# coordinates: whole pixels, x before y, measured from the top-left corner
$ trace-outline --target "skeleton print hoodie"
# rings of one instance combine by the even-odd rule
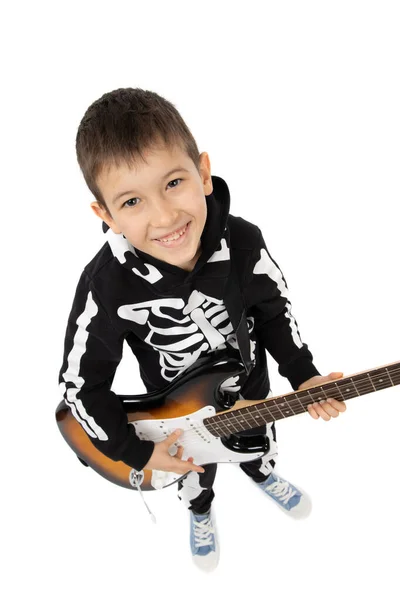
[[[313,363],[313,357],[306,344],[302,342],[295,318],[292,314],[285,278],[267,248],[259,228],[246,220],[229,214],[230,198],[228,186],[222,178],[212,175],[213,192],[207,196],[207,218],[201,239],[202,253],[193,270],[189,272],[159,260],[134,248],[123,234],[116,234],[103,222],[106,242],[84,269],[79,280],[66,328],[63,362],[59,374],[59,393],[98,450],[110,458],[141,470],[151,457],[155,442],[139,439],[133,426],[129,426],[121,400],[110,388],[122,356],[124,339],[139,363],[140,375],[148,393],[164,388],[198,359],[217,350],[225,349],[234,354],[246,369],[241,375],[226,382],[225,390],[237,392],[245,399],[264,399],[270,391],[265,349],[275,359],[280,374],[288,379],[294,391],[304,381],[319,373]],[[236,267],[238,296],[231,294],[232,279],[231,272],[232,261]],[[240,328],[247,325],[246,337],[239,336]],[[132,394],[142,393],[132,389]]]

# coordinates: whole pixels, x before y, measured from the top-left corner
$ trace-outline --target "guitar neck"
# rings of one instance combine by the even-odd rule
[[[265,401],[254,401],[255,403],[244,408],[235,409],[206,418],[203,422],[204,426],[215,436],[222,437],[255,428],[261,425],[296,415],[306,412],[309,404],[332,398],[343,401],[371,393],[400,384],[400,362],[395,362],[372,370],[362,372],[333,381],[282,396],[271,398]]]

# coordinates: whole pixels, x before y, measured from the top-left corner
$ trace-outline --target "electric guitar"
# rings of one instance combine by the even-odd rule
[[[236,434],[282,419],[307,412],[307,405],[329,398],[333,398],[344,401],[400,384],[400,362],[361,372],[317,386],[262,400],[237,400],[238,395],[221,390],[220,384],[244,371],[235,359],[215,353],[213,359],[199,360],[160,392],[138,395],[120,395],[130,425],[134,426],[137,434],[141,440],[162,441],[176,429],[183,430],[178,442],[170,447],[169,451],[172,456],[177,452],[179,444],[184,447],[183,460],[193,457],[195,464],[202,466],[209,463],[236,463],[254,460],[268,453],[268,439],[265,435],[241,436]],[[71,408],[62,400],[56,410],[56,421],[65,440],[82,461],[111,482],[129,489],[141,488],[146,491],[167,487],[185,477],[190,471],[185,474],[146,469],[138,471],[121,461],[115,461],[105,456],[90,442],[90,436],[73,416]]]

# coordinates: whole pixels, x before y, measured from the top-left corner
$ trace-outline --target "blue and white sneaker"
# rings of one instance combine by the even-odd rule
[[[272,472],[265,481],[257,484],[268,496],[274,500],[279,507],[292,517],[298,519],[305,518],[310,514],[312,506],[311,500],[306,493],[273,472]]]
[[[211,571],[217,566],[219,559],[219,547],[215,525],[215,521],[212,506],[210,512],[203,514],[197,514],[190,510],[190,542],[193,560],[198,567],[206,571]]]

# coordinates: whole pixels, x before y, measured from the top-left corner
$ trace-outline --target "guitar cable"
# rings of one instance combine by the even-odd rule
[[[133,469],[130,471],[129,478],[130,482],[132,486],[137,488],[138,492],[139,491],[143,501],[150,515],[151,519],[154,524],[156,524],[156,518],[154,514],[152,513],[145,500],[140,485],[144,477],[142,472],[138,472],[137,470]]]

